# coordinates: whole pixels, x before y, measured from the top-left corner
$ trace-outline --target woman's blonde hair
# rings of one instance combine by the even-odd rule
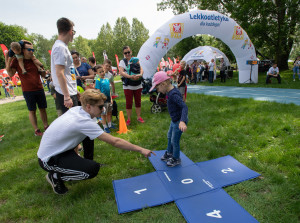
[[[97,89],[89,89],[87,90],[81,94],[81,98],[80,96],[81,102],[83,107],[86,107],[87,104],[94,105],[101,101],[104,102],[107,98],[106,96]]]

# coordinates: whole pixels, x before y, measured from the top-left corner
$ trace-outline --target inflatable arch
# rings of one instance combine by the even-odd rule
[[[198,10],[193,11],[178,15],[175,16],[157,30],[142,46],[138,54],[139,59],[144,71],[144,78],[151,78],[156,71],[156,68],[162,58],[172,47],[183,39],[198,34],[208,34],[220,39],[230,48],[236,58],[239,72],[239,83],[250,83],[250,74],[252,82],[257,83],[258,79],[258,65],[248,65],[247,61],[256,60],[256,54],[255,49],[250,39],[245,31],[232,19],[216,11]]]
[[[205,60],[206,62],[210,62],[212,58],[213,59],[218,59],[223,58],[225,63],[226,63],[226,66],[230,66],[230,63],[227,57],[223,52],[216,48],[209,46],[200,46],[198,47],[193,49],[186,54],[182,59],[183,60],[187,62],[187,64],[192,64],[194,60]]]

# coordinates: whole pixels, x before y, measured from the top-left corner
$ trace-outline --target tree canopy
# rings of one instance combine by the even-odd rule
[[[158,10],[165,10],[168,8],[172,9],[175,14],[183,13],[195,8],[203,10],[215,10],[230,17],[239,23],[248,34],[257,50],[270,59],[274,59],[277,61],[280,68],[285,69],[289,68],[287,62],[293,46],[299,37],[296,34],[297,29],[299,29],[300,16],[299,9],[299,0],[216,0],[190,0],[186,1],[176,0],[162,0],[158,5]]]

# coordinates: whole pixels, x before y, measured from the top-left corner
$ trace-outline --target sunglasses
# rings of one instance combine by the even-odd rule
[[[130,54],[130,51],[126,51],[128,52],[124,52],[125,55]]]
[[[100,105],[97,107],[101,110],[103,110],[104,104]]]
[[[24,48],[28,50],[26,51],[33,52],[36,50],[30,48]]]
[[[72,30],[73,35],[77,34],[76,33],[76,31],[74,30]]]

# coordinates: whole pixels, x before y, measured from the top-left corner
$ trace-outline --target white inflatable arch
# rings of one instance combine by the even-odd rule
[[[213,58],[216,62],[216,58],[217,59],[223,58],[226,65],[226,66],[230,66],[230,63],[227,57],[223,52],[218,49],[211,46],[200,46],[198,47],[193,49],[186,54],[182,59],[182,60],[187,62],[187,64],[192,64],[194,60],[205,60],[206,62],[210,62]]]
[[[250,83],[250,73],[252,82],[257,83],[258,79],[258,65],[248,65],[246,61],[256,60],[256,54],[255,49],[250,39],[245,31],[232,19],[216,11],[196,10],[175,16],[173,18],[159,28],[142,46],[138,54],[139,59],[144,71],[144,78],[152,78],[161,59],[172,47],[183,39],[198,34],[208,34],[220,39],[230,48],[236,58],[239,72],[239,83]]]

